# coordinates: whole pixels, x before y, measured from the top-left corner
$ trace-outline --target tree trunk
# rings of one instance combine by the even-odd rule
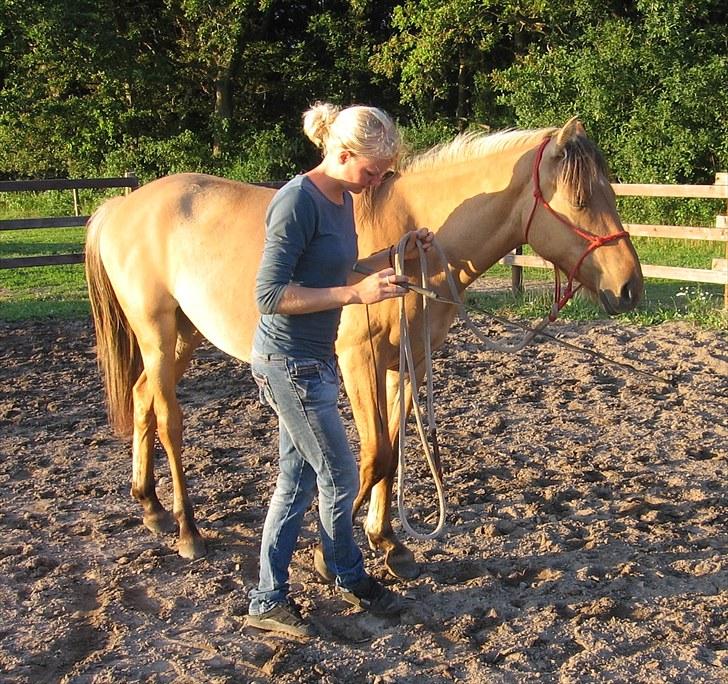
[[[459,63],[457,83],[457,104],[456,113],[457,127],[459,132],[463,132],[467,127],[468,122],[467,111],[468,100],[467,97],[467,67],[464,47],[459,50]]]
[[[224,144],[225,134],[229,127],[233,114],[233,92],[231,70],[229,66],[219,68],[217,74],[215,81],[215,100],[214,111],[213,142],[212,155],[216,158],[221,155]]]
[[[242,18],[238,27],[233,50],[226,65],[218,67],[215,82],[215,96],[213,138],[213,157],[219,157],[222,153],[234,114],[235,86],[235,79],[241,68],[244,50],[249,41],[258,40],[266,40],[270,29],[273,15],[271,4],[261,16],[258,9],[252,9],[247,17]]]

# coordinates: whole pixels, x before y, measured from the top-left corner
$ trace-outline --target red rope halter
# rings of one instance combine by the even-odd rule
[[[538,148],[533,167],[533,188],[534,203],[530,213],[526,227],[524,244],[528,242],[529,234],[536,208],[541,204],[560,222],[588,242],[586,249],[568,275],[567,287],[562,295],[559,268],[554,263],[555,279],[554,304],[549,319],[553,322],[566,304],[582,286],[581,283],[574,289],[573,282],[577,272],[587,256],[599,247],[613,242],[624,237],[629,237],[628,233],[624,231],[604,236],[598,236],[578,226],[555,211],[544,198],[540,186],[540,166],[545,149],[552,138],[546,136]]]

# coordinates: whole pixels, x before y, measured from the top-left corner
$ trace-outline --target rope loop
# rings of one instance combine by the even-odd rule
[[[431,341],[431,327],[429,321],[429,310],[430,302],[423,295],[423,337],[424,350],[427,414],[427,432],[425,428],[422,413],[418,398],[419,394],[416,373],[416,366],[412,349],[411,337],[404,296],[400,300],[400,341],[398,397],[400,412],[400,422],[398,444],[398,474],[397,501],[400,520],[406,532],[416,539],[433,539],[439,537],[444,530],[446,515],[446,506],[438,448],[431,449],[427,434],[437,434],[434,412]],[[407,508],[404,501],[405,479],[405,470],[406,428],[407,418],[405,396],[408,384],[412,397],[412,406],[420,440],[436,489],[438,501],[438,520],[435,529],[428,533],[417,532],[409,523]],[[402,275],[408,234],[400,240],[395,253],[395,273]],[[427,287],[427,260],[421,243],[418,239],[417,245],[420,264],[421,282],[423,287]]]
[[[435,437],[431,449],[427,434],[436,435],[436,421],[434,412],[430,312],[431,303],[429,298],[422,296],[423,326],[422,336],[424,351],[427,421],[426,429],[418,398],[419,394],[409,321],[407,317],[405,297],[400,298],[400,341],[398,398],[400,417],[398,448],[397,504],[400,520],[407,533],[418,539],[433,539],[439,537],[444,530],[446,515],[446,506],[439,451]],[[428,533],[417,532],[410,524],[404,498],[406,465],[405,444],[407,417],[404,398],[408,385],[412,396],[412,408],[421,445],[437,491],[438,507],[438,519],[435,529]],[[550,323],[551,313],[543,318],[536,326],[526,332],[520,340],[504,344],[492,341],[476,327],[466,310],[451,272],[447,257],[437,241],[433,239],[432,246],[443,267],[452,301],[457,303],[458,314],[468,328],[488,350],[504,353],[516,353],[529,344]],[[404,272],[405,250],[409,235],[405,235],[398,244],[395,253],[395,272],[401,276]],[[421,285],[426,289],[429,285],[429,278],[426,255],[419,239],[417,245],[419,258]]]

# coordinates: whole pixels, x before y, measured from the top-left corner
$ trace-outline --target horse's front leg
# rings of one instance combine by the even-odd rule
[[[379,345],[379,363],[375,363],[368,350],[363,353],[361,347],[343,350],[338,359],[360,440],[360,486],[353,508],[354,516],[366,501],[370,499],[365,528],[370,546],[384,553],[386,566],[393,575],[402,579],[411,579],[419,575],[419,569],[410,550],[397,539],[391,524],[391,502],[392,488],[397,466],[396,451],[393,446],[398,431],[399,413],[397,398],[399,372],[386,370],[385,349]],[[405,389],[405,405],[408,411],[411,403],[410,391]],[[392,362],[397,351],[395,347],[392,351]]]
[[[419,574],[420,570],[411,550],[398,539],[392,527],[392,490],[397,471],[398,461],[397,453],[400,417],[399,371],[386,371],[386,397],[388,433],[382,443],[366,454],[362,451],[362,493],[366,487],[371,493],[365,526],[365,530],[371,547],[383,551],[385,555],[385,564],[390,573],[399,578],[407,580],[416,578]],[[404,396],[405,416],[409,413],[412,398],[410,385],[408,381],[404,387]]]

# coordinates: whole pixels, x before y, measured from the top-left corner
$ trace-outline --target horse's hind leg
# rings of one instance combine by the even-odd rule
[[[144,362],[144,372],[134,388],[134,443],[133,492],[143,505],[145,525],[155,531],[164,529],[169,522],[169,517],[157,498],[154,485],[153,462],[154,433],[156,428],[161,443],[168,457],[174,490],[173,512],[179,526],[179,554],[186,558],[195,558],[204,554],[205,545],[195,525],[193,510],[187,491],[181,460],[182,438],[182,414],[176,397],[175,386],[189,362],[191,355],[201,338],[183,315],[170,312],[148,321],[137,337]]]
[[[133,458],[132,479],[132,496],[142,505],[144,512],[143,521],[145,526],[154,533],[171,532],[176,528],[174,518],[164,508],[159,501],[156,491],[154,472],[154,448],[157,425],[153,405],[153,395],[148,386],[146,371],[143,371],[133,388],[134,426],[132,449]],[[175,378],[178,383],[188,365],[195,348],[199,345],[202,337],[183,314],[178,312],[178,334],[175,355]]]
[[[146,372],[143,371],[133,388],[134,424],[132,448],[133,463],[132,468],[132,495],[142,506],[144,511],[143,520],[145,526],[154,533],[169,532],[174,530],[175,524],[171,515],[164,509],[159,500],[156,491],[154,473],[154,444],[156,432],[156,422],[153,406],[153,395],[148,386]]]

